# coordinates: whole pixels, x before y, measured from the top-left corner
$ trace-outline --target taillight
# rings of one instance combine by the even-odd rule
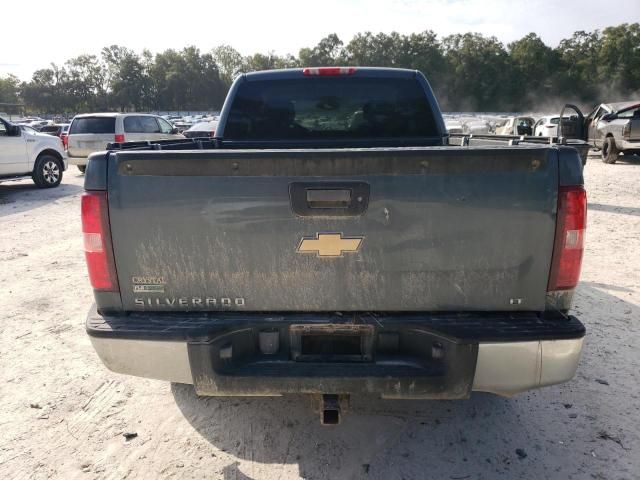
[[[90,191],[83,194],[81,200],[81,212],[84,247],[89,276],[92,287],[96,290],[107,291],[119,291],[111,242],[107,196],[106,192]]]
[[[622,135],[625,139],[630,139],[631,125],[631,121],[629,121],[623,126]]]
[[[583,253],[587,206],[586,192],[583,186],[571,186],[569,187],[560,187],[558,195],[558,208],[555,239],[551,268],[547,290],[552,291],[572,289],[578,284],[580,273]]]
[[[62,144],[64,149],[67,150],[68,148],[68,135],[64,134],[62,134],[60,138],[61,138]]]
[[[115,142],[117,143],[121,143],[125,142],[125,135],[123,134],[115,134]]]
[[[317,67],[313,68],[303,68],[303,75],[308,76],[328,76],[351,75],[356,72],[356,68],[352,67]]]

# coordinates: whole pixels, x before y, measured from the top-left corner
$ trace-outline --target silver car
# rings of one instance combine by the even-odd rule
[[[77,165],[81,172],[85,172],[88,155],[96,151],[104,150],[108,143],[130,141],[163,140],[177,138],[184,138],[173,125],[163,118],[156,115],[136,113],[99,113],[78,115],[73,119],[70,127],[67,143],[69,163]]]

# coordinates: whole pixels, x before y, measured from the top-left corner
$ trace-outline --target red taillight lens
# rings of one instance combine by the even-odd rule
[[[303,75],[308,76],[328,76],[351,75],[356,72],[356,68],[352,67],[318,67],[314,68],[303,68]]]
[[[115,137],[115,142],[117,143],[121,143],[125,142],[125,135],[123,134],[116,134]]]
[[[107,196],[106,192],[85,192],[81,199],[81,207],[82,227],[85,253],[89,276],[92,287],[96,290],[107,291],[119,291],[112,249],[108,212]]]
[[[560,187],[558,197],[558,208],[554,249],[548,287],[547,291],[565,290],[575,288],[579,280],[583,253],[586,222],[587,202],[585,189],[581,186],[572,186],[570,187]]]
[[[68,135],[66,134],[62,134],[61,137],[60,136],[63,146],[63,148],[66,150],[68,147]]]

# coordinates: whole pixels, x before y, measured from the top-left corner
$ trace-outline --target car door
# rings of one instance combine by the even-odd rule
[[[10,124],[0,121],[0,175],[18,175],[28,173],[29,166],[26,143],[22,129],[17,129],[18,135],[11,135],[12,131]]]
[[[166,139],[183,138],[184,136],[180,134],[174,132],[174,127],[167,121],[161,117],[157,117],[156,119],[159,125],[161,132],[161,139]]]
[[[640,141],[640,107],[632,111],[631,121],[629,133],[629,140],[634,141]]]
[[[145,141],[152,140],[154,139],[150,136],[159,129],[154,120],[149,126],[149,122],[145,119],[150,118],[140,115],[130,115],[123,118],[123,125],[126,142],[137,141]]]
[[[148,115],[134,115],[125,117],[123,122],[126,141],[155,141],[170,137],[164,136],[156,117]]]
[[[541,131],[543,124],[544,126],[545,120],[544,118],[540,119],[535,123],[535,124],[533,128],[533,134],[534,136],[538,136],[542,134]]]
[[[602,139],[603,135],[601,131],[598,129],[598,125],[601,121],[602,116],[609,112],[604,106],[600,106],[593,115],[593,116],[588,128],[588,133],[589,143],[597,147],[602,148]]]

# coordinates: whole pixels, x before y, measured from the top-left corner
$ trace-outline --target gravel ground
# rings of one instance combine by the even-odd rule
[[[592,156],[585,170],[590,206],[585,264],[574,310],[588,328],[585,351],[574,381],[507,399],[476,393],[469,401],[400,402],[361,397],[352,398],[352,409],[338,428],[321,427],[306,398],[295,396],[261,399],[197,398],[190,387],[119,375],[106,371],[93,351],[84,330],[84,316],[92,301],[81,249],[79,202],[83,179],[72,166],[60,188],[39,191],[28,181],[0,184],[0,398],[0,478],[82,478],[339,479],[362,478],[385,479],[541,479],[640,479],[640,273],[640,158],[607,166]]]

